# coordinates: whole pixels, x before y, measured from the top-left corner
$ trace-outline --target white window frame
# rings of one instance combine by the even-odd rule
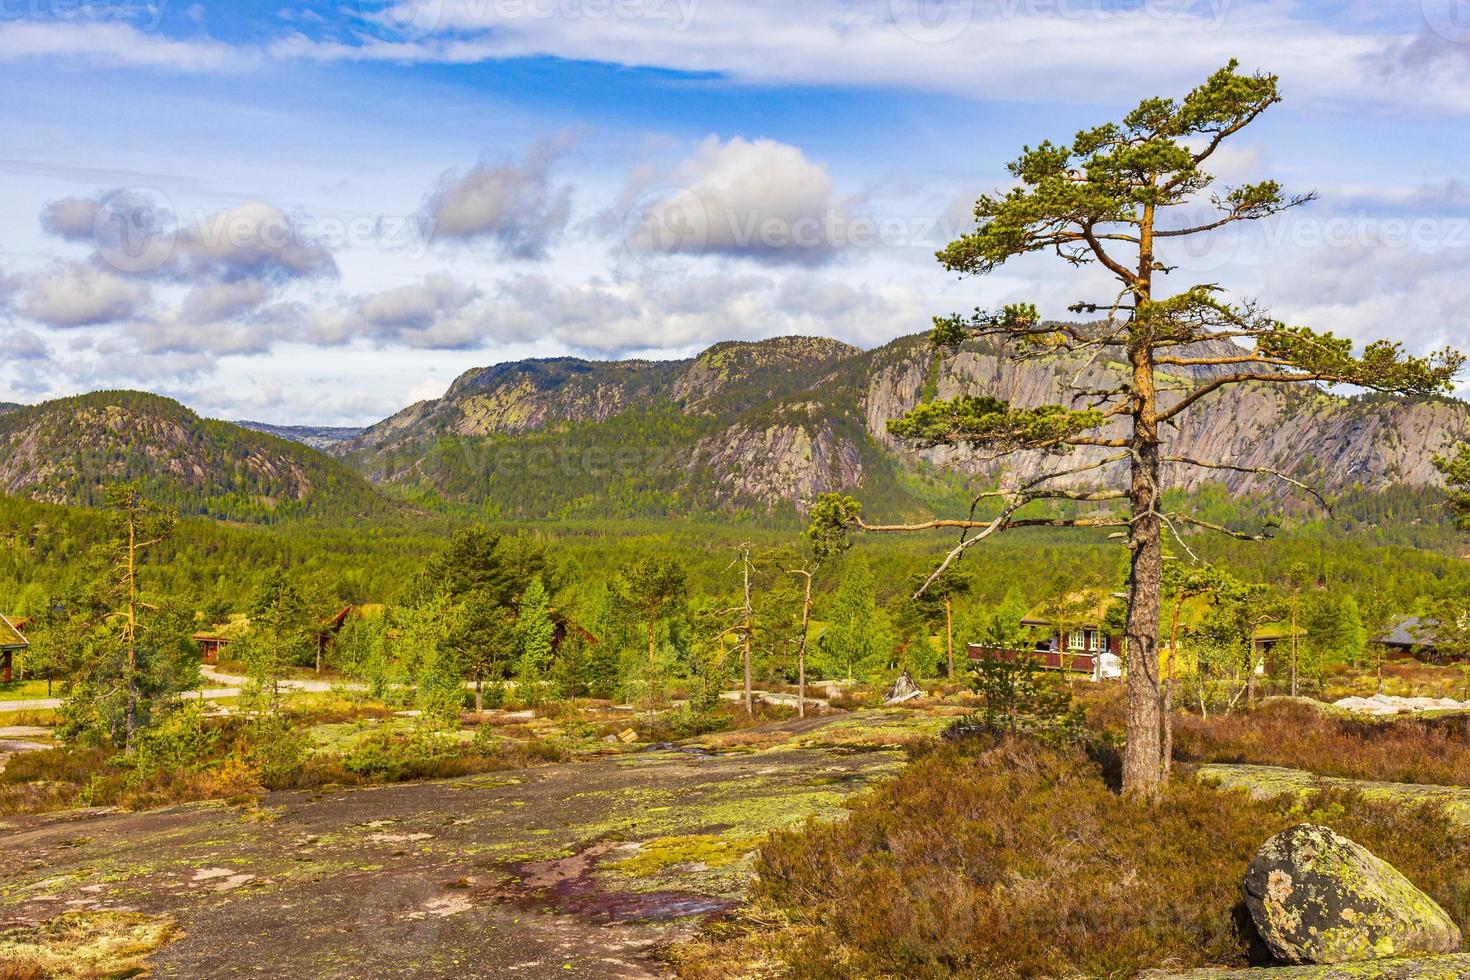
[[[1083,630],[1073,630],[1068,635],[1067,648],[1069,652],[1087,652],[1087,631]]]

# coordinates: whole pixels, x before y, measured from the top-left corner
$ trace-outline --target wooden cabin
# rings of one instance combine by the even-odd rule
[[[1411,616],[1400,620],[1384,635],[1373,638],[1371,642],[1384,648],[1388,659],[1422,658],[1432,660],[1438,656],[1438,642],[1435,634],[1440,623],[1434,619]]]
[[[1107,610],[1116,596],[1078,597],[1079,614],[1074,622],[1061,627],[1039,608],[1021,619],[1020,624],[1038,637],[1031,646],[1023,649],[1010,649],[968,644],[967,651],[970,661],[994,657],[1009,660],[1022,656],[1032,657],[1044,669],[1082,675],[1095,682],[1122,677],[1123,639],[1109,634],[1103,624]]]
[[[218,663],[220,652],[231,642],[229,638],[214,632],[203,631],[192,634],[191,638],[199,646],[202,662],[211,664]]]
[[[1023,655],[1032,657],[1045,669],[1083,675],[1094,682],[1122,677],[1125,651],[1125,637],[1111,634],[1105,625],[1108,608],[1125,598],[1121,593],[1093,598],[1074,596],[1075,619],[1062,629],[1039,607],[1020,620],[1020,625],[1037,637],[1035,644],[1023,649],[1003,649],[968,643],[969,660],[996,657],[1010,660]],[[1252,670],[1257,676],[1266,674],[1283,653],[1277,648],[1291,643],[1292,630],[1288,623],[1268,622],[1253,631],[1250,642]],[[1159,651],[1161,676],[1188,677],[1198,669],[1189,644],[1181,641],[1177,656],[1171,645],[1174,611],[1166,606],[1161,612]],[[1199,622],[1208,608],[1202,600],[1189,600],[1178,609],[1178,626],[1187,630]],[[1299,626],[1295,633],[1299,643],[1307,634]]]
[[[14,675],[14,666],[13,659],[15,654],[28,648],[28,641],[22,632],[22,624],[28,625],[28,621],[23,619],[13,620],[0,615],[0,682],[10,682]]]

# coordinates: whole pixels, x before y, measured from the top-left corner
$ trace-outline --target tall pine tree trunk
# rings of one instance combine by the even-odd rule
[[[1158,644],[1162,565],[1160,521],[1156,511],[1159,466],[1157,443],[1142,433],[1136,438],[1130,501],[1133,519],[1130,529],[1131,572],[1128,584],[1128,612],[1125,632],[1127,688],[1126,744],[1123,765],[1123,779],[1126,792],[1152,794],[1162,778],[1161,763],[1161,707]]]

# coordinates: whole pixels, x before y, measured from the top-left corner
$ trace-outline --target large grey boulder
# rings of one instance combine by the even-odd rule
[[[1325,964],[1454,952],[1461,946],[1461,932],[1441,907],[1390,865],[1364,848],[1326,827],[1304,824],[1285,830],[1268,840],[1252,861],[1245,876],[1246,903],[1258,932],[1276,958],[1292,964]]]

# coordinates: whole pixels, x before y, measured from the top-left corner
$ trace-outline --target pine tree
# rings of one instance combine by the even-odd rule
[[[549,603],[549,597],[539,574],[533,577],[520,601],[516,626],[519,654],[517,682],[524,700],[530,704],[540,703],[545,694],[545,680],[550,665],[555,629]]]
[[[963,275],[989,275],[1014,258],[1035,253],[1056,255],[1073,267],[1099,265],[1116,283],[1112,295],[1083,298],[1070,311],[1100,318],[1090,323],[1044,322],[1033,304],[1015,303],[997,312],[935,318],[934,344],[940,353],[977,341],[1010,361],[1069,358],[1067,401],[1019,408],[994,397],[969,395],[925,402],[889,425],[892,434],[918,447],[967,446],[1001,458],[1019,452],[1066,457],[1060,468],[1011,480],[975,496],[999,502],[997,516],[870,526],[850,507],[813,508],[829,525],[833,516],[873,532],[959,528],[964,535],[939,567],[941,572],[973,545],[1009,529],[1029,526],[1116,528],[1128,541],[1126,644],[1127,703],[1123,781],[1127,792],[1152,795],[1167,775],[1162,754],[1158,653],[1163,534],[1199,527],[1257,540],[1265,531],[1232,529],[1210,522],[1165,497],[1164,468],[1253,473],[1313,492],[1285,472],[1170,454],[1166,435],[1196,403],[1236,384],[1351,384],[1380,392],[1421,395],[1447,391],[1464,357],[1448,349],[1427,357],[1410,356],[1395,342],[1375,341],[1356,354],[1351,340],[1276,320],[1256,304],[1229,302],[1214,283],[1194,283],[1166,296],[1170,247],[1231,225],[1264,219],[1314,200],[1315,194],[1289,196],[1269,179],[1211,193],[1215,178],[1204,169],[1225,145],[1281,100],[1275,75],[1242,75],[1233,61],[1180,100],[1147,98],[1121,120],[1078,133],[1071,143],[1028,146],[1008,168],[1017,186],[978,199],[975,228],[937,253],[945,268]],[[1064,516],[1028,508],[1035,501],[1064,501],[1078,509]],[[1188,214],[1203,205],[1216,212],[1197,224]],[[1086,370],[1110,362],[1120,370]],[[1179,375],[1199,379],[1181,387]]]

